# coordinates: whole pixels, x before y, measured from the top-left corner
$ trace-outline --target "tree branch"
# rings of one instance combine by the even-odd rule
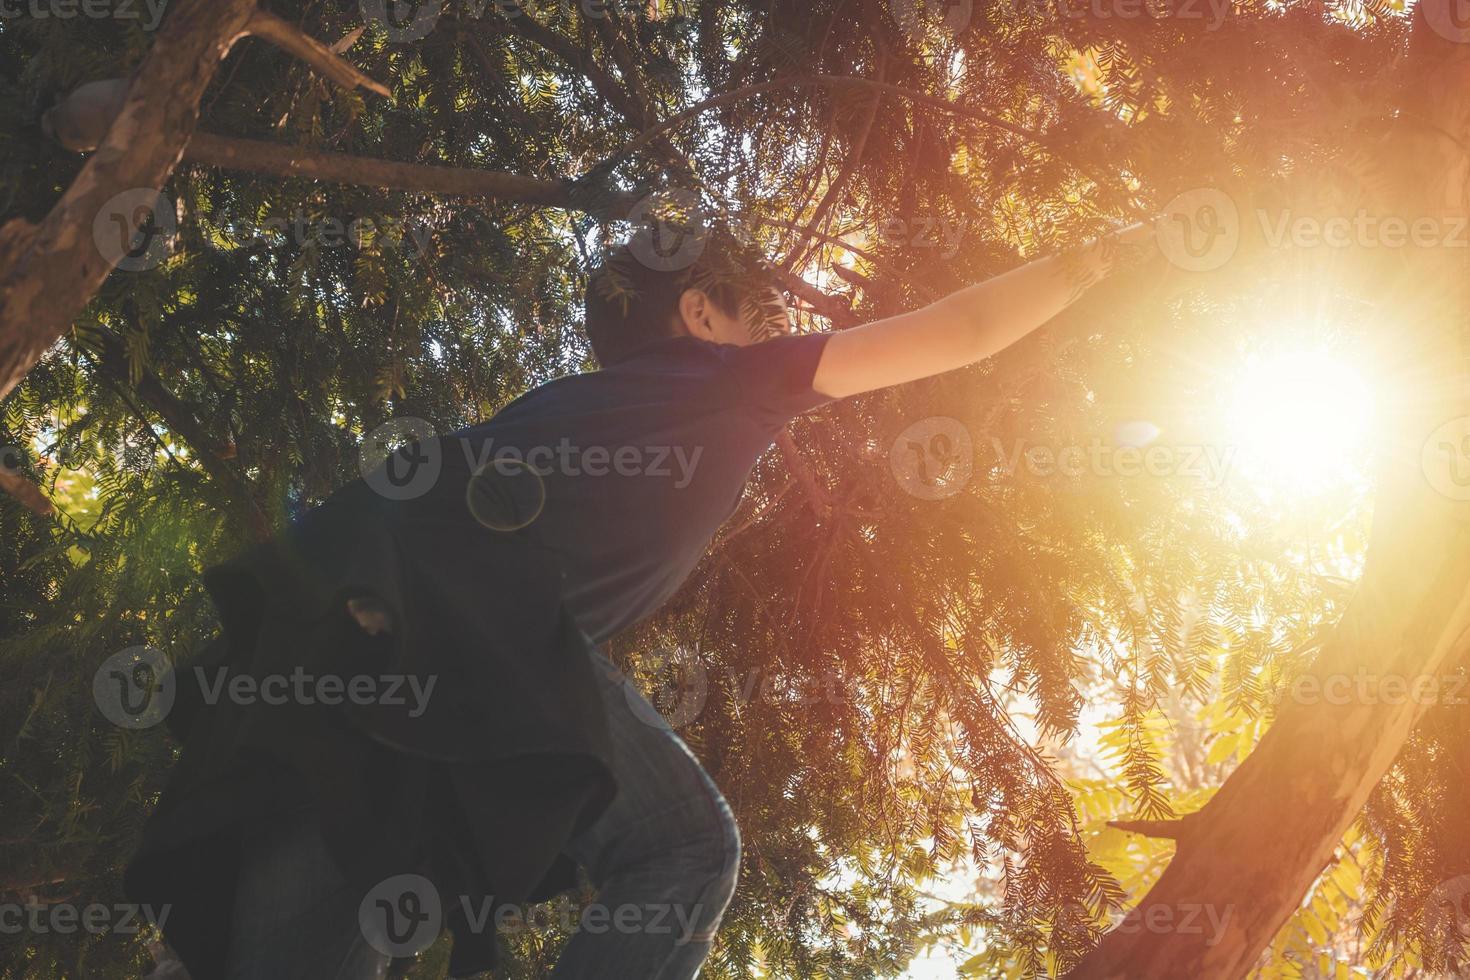
[[[837,328],[843,329],[857,325],[858,319],[848,303],[839,297],[824,292],[798,275],[787,270],[775,269],[775,274],[780,283],[794,296],[809,305],[813,311],[827,319]]]
[[[4,467],[0,467],[0,490],[16,499],[34,513],[42,517],[52,516],[55,512],[55,507],[38,486],[19,474]]]
[[[305,34],[281,18],[264,10],[257,10],[251,18],[246,30],[249,35],[262,38],[308,64],[319,73],[345,90],[351,91],[358,87],[365,88],[385,98],[393,98],[390,90],[374,80],[339,56],[334,49]]]
[[[829,496],[817,481],[809,463],[801,454],[788,430],[783,429],[776,439],[776,443],[788,468],[802,489],[817,516],[824,520],[830,517],[832,512],[832,504]]]
[[[635,204],[637,196],[618,192],[599,194],[582,193],[568,182],[549,181],[496,171],[397,162],[197,132],[186,148],[182,159],[192,163],[284,177],[314,179],[419,193],[491,198],[572,210],[585,210],[601,216],[622,216]]]
[[[195,131],[182,152],[181,161],[283,177],[317,179],[419,193],[431,193],[469,197],[488,197],[544,206],[591,210],[600,215],[621,216],[637,201],[634,195],[600,194],[593,188],[574,187],[572,183],[540,180],[502,172],[394,162]],[[87,83],[46,113],[46,131],[70,150],[87,151],[101,144],[127,93],[128,81],[119,79]]]
[[[1173,820],[1122,820],[1108,821],[1107,826],[1126,832],[1158,839],[1180,840],[1187,829],[1185,819]]]

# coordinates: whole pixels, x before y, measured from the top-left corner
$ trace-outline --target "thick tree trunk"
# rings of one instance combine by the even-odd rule
[[[1287,700],[1263,740],[1205,808],[1171,829],[1178,848],[1167,870],[1125,924],[1111,931],[1071,975],[1084,978],[1190,977],[1229,978],[1245,976],[1294,912],[1429,704],[1429,684],[1442,683],[1470,646],[1470,504],[1454,499],[1453,464],[1435,430],[1470,413],[1465,371],[1467,292],[1466,248],[1399,249],[1401,264],[1381,304],[1385,382],[1397,388],[1375,505],[1374,530],[1359,591],[1311,673],[1349,696]],[[1380,215],[1463,219],[1470,133],[1470,45],[1454,44],[1428,29],[1418,8],[1412,46],[1405,60],[1401,119],[1381,161],[1393,171],[1398,197]]]
[[[223,57],[246,28],[256,8],[255,0],[177,0],[133,81],[123,108],[103,143],[45,219],[33,228],[11,223],[0,273],[0,399],[10,392],[55,341],[64,334],[110,273],[116,259],[103,254],[94,235],[94,224],[117,195],[125,191],[158,191],[177,164],[198,120],[200,99]]]

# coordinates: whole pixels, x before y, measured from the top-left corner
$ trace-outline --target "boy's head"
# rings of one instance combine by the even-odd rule
[[[682,269],[665,269],[671,262],[659,261],[652,232],[640,231],[630,242],[613,248],[591,275],[586,291],[586,327],[595,355],[604,367],[617,363],[652,342],[686,335],[713,342],[745,346],[791,331],[787,305],[764,260],[725,232],[706,232],[696,259]]]

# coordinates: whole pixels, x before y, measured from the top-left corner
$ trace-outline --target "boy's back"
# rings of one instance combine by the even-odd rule
[[[487,423],[445,437],[438,442],[447,472],[472,472],[465,514],[487,527],[519,534],[554,553],[565,574],[563,597],[583,630],[598,643],[655,611],[691,573],[719,527],[738,504],[752,466],[792,417],[830,400],[811,390],[811,380],[828,335],[791,336],[749,347],[712,344],[688,336],[661,341],[603,371],[555,380],[522,396]],[[453,507],[453,480],[434,497],[433,507]]]

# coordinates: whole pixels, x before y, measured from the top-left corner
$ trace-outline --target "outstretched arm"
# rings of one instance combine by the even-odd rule
[[[1152,225],[1135,224],[1068,254],[1040,259],[948,296],[922,309],[833,334],[828,340],[813,380],[813,388],[822,394],[838,398],[935,375],[983,360],[1024,337],[1070,305],[1087,287],[1109,274],[1123,251],[1154,248]]]

